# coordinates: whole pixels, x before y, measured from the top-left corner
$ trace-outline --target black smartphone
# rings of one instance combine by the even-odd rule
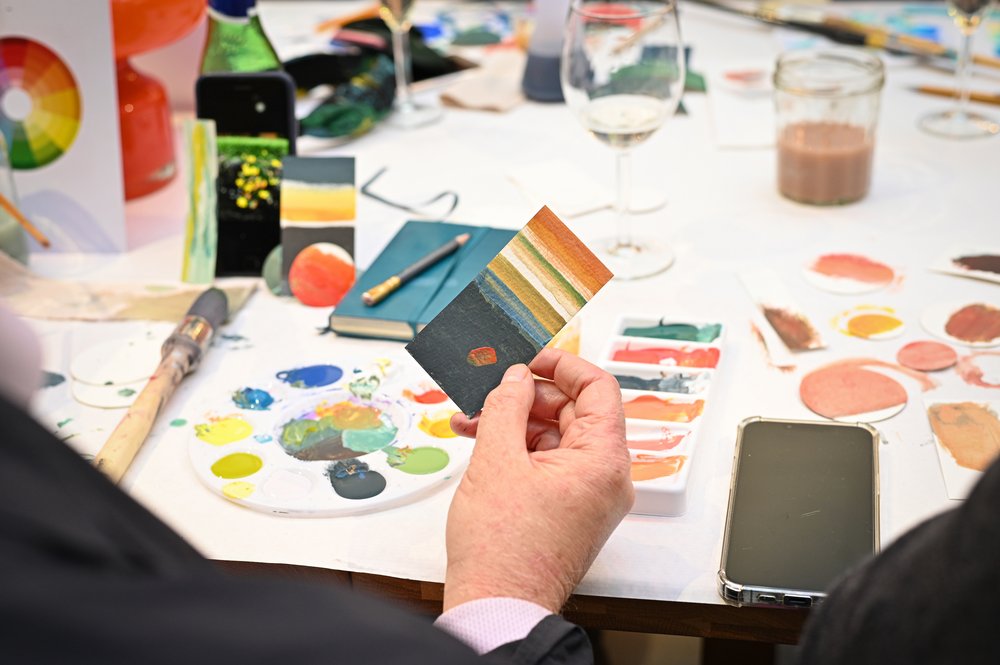
[[[879,546],[878,431],[865,423],[817,422],[767,419],[756,417],[745,420],[739,425],[719,579],[719,591],[726,602],[736,605],[807,607],[821,602],[830,583],[848,568],[877,553]]]
[[[215,121],[219,164],[216,184],[218,236],[216,258],[216,276],[244,275],[259,276],[268,253],[280,243],[280,195],[281,161],[286,155],[294,155],[297,126],[294,113],[295,89],[293,80],[283,72],[202,75],[196,83],[197,117]]]

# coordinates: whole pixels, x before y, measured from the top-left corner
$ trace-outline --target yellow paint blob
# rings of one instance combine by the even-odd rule
[[[222,493],[227,497],[235,499],[243,499],[249,497],[255,490],[255,484],[243,481],[235,481],[229,483],[222,487]]]
[[[252,475],[262,468],[263,462],[260,457],[249,453],[235,453],[221,458],[214,463],[211,467],[212,473],[216,476],[225,479],[234,479],[241,478]]]
[[[437,438],[453,438],[458,435],[450,428],[450,420],[452,415],[458,412],[447,412],[430,415],[423,415],[418,425],[421,430],[430,435]]]
[[[230,417],[216,420],[206,424],[195,425],[196,436],[203,441],[212,445],[219,446],[226,445],[244,439],[252,434],[253,428],[244,420],[237,417]]]
[[[885,334],[893,331],[903,325],[901,320],[893,316],[885,314],[869,313],[871,314],[861,314],[848,320],[847,325],[847,331],[850,335],[863,338],[869,338]]]

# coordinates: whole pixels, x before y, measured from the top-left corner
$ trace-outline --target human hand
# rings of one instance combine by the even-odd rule
[[[455,433],[477,438],[474,453],[449,510],[446,535],[448,558],[443,609],[485,597],[513,597],[532,601],[557,613],[584,575],[605,542],[632,505],[634,498],[619,385],[611,375],[572,354],[545,348],[528,367],[520,364],[508,369],[501,384],[489,394],[481,414],[473,419],[457,413],[450,422]]]

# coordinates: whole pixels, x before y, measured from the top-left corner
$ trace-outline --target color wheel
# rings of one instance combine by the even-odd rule
[[[52,51],[41,43],[22,37],[0,38],[0,128],[7,142],[12,166],[16,169],[33,169],[49,164],[63,154],[75,140],[80,126],[81,100],[75,79],[66,64]]]

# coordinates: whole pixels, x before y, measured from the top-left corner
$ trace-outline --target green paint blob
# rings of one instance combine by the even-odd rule
[[[172,427],[181,427],[187,424],[187,420],[182,418],[177,418],[172,420],[169,424]]]
[[[397,451],[398,455],[389,455],[389,464],[399,470],[412,475],[425,475],[438,472],[445,468],[449,462],[449,456],[446,451],[435,447],[421,447],[416,449],[406,448]]]
[[[73,419],[74,418],[70,417],[57,422],[57,428],[61,428],[73,420]]]
[[[211,467],[212,473],[216,476],[225,479],[233,479],[246,477],[252,475],[262,468],[263,462],[258,456],[247,453],[235,453],[226,456],[215,462]]]
[[[662,323],[658,325],[647,327],[627,327],[623,332],[624,336],[643,337],[681,341],[688,341],[708,343],[718,338],[722,328],[721,324],[708,324],[700,327],[693,325],[680,323],[666,324]]]
[[[117,395],[124,397],[130,397],[136,394],[136,390],[129,388],[124,388],[117,391]]]
[[[320,442],[340,435],[340,431],[334,424],[332,417],[327,416],[316,420],[304,418],[290,421],[284,425],[280,438],[281,445],[287,448],[308,448]]]
[[[356,430],[348,430],[343,433],[343,442],[346,447],[358,453],[368,453],[380,450],[392,443],[398,431],[396,427],[384,424],[376,429]]]

